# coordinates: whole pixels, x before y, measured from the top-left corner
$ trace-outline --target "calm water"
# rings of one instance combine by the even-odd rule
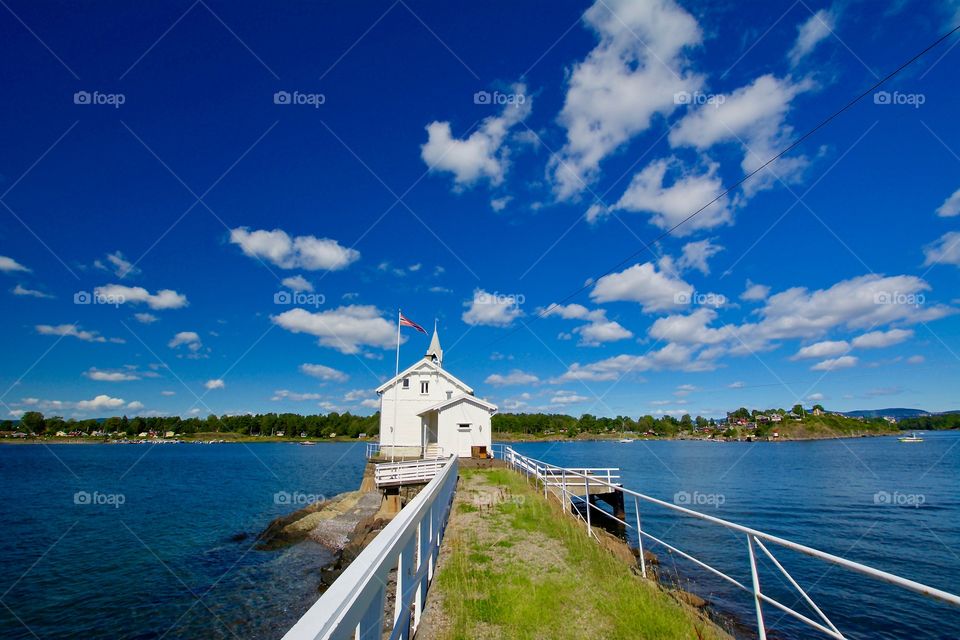
[[[960,433],[927,433],[922,444],[902,444],[892,437],[796,443],[607,442],[523,444],[515,447],[519,452],[565,466],[620,466],[624,485],[664,501],[699,502],[691,507],[958,594],[960,587]],[[848,638],[960,638],[960,610],[780,548],[767,546]],[[745,537],[714,526],[678,518],[664,509],[640,504],[644,527],[656,536],[704,560],[749,585],[750,577]],[[667,574],[679,575],[685,586],[747,622],[754,620],[752,600],[736,588],[655,547]],[[760,579],[766,593],[804,613],[803,602],[770,562],[761,562]],[[771,607],[765,607],[765,618],[775,637],[796,638],[825,637],[806,627],[800,627]],[[628,521],[633,521],[635,510],[627,503]]]
[[[259,532],[272,518],[292,510],[281,498],[305,499],[308,493],[330,495],[358,487],[363,463],[363,446],[343,443],[303,447],[287,444],[226,445],[0,446],[0,513],[3,535],[0,566],[0,638],[206,638],[278,638],[316,597],[317,570],[327,556],[310,542],[279,553],[251,550],[252,539],[235,540],[238,534]],[[526,444],[517,449],[559,464],[622,467],[624,484],[668,501],[683,491],[705,511],[952,591],[960,591],[960,499],[956,494],[960,472],[960,434],[927,434],[923,444],[905,445],[891,438],[772,444],[671,442]],[[960,638],[960,612],[774,548],[781,561],[850,638]],[[749,578],[744,539],[700,524],[678,524],[659,510],[643,508],[645,527],[682,548],[696,552],[746,582]],[[724,609],[750,620],[750,600],[659,552],[666,571],[697,582],[689,586]],[[768,608],[767,620],[785,639],[814,637]],[[767,564],[761,566],[761,581],[784,603],[796,602]],[[94,504],[75,504],[75,492],[88,492]],[[889,493],[890,501],[875,503],[877,491]]]

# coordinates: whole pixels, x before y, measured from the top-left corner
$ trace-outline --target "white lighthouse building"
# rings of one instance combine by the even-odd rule
[[[442,368],[443,354],[435,326],[429,349],[424,357],[376,389],[380,399],[380,450],[382,456],[413,457],[445,457],[451,455],[470,457],[475,447],[484,447],[487,454],[492,451],[491,416],[497,412],[497,406],[476,397],[471,387]]]

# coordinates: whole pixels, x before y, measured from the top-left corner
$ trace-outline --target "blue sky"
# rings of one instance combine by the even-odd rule
[[[504,410],[637,415],[652,413],[720,415],[730,408],[820,403],[837,410],[889,406],[954,410],[960,352],[957,279],[960,256],[960,133],[956,126],[956,35],[778,161],[669,234],[663,234],[952,27],[958,19],[956,2],[729,3],[603,0],[594,3],[313,3],[276,6],[198,1],[161,4],[98,3],[85,6],[12,2],[0,14],[5,98],[0,105],[0,282],[3,301],[0,415],[17,416],[32,408],[67,417],[291,411],[374,411],[374,388],[393,372],[396,309],[428,328],[437,319],[449,369]],[[401,365],[423,355],[429,339],[405,328]]]

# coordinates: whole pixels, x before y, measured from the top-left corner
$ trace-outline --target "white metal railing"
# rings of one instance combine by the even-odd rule
[[[375,538],[357,557],[319,599],[284,636],[283,640],[370,639],[380,640],[384,636],[384,623],[387,615],[388,595],[392,598],[392,623],[388,618],[389,638],[410,640],[418,625],[426,600],[427,592],[435,571],[439,547],[445,531],[458,477],[458,459],[453,457],[444,462],[442,470]],[[390,576],[395,571],[395,588],[389,589]]]
[[[595,509],[637,533],[642,576],[647,577],[647,569],[643,551],[644,538],[654,542],[740,589],[751,594],[753,598],[759,639],[766,640],[766,632],[762,605],[767,604],[832,638],[846,640],[844,636],[773,554],[767,545],[779,546],[805,555],[949,604],[960,607],[960,596],[915,581],[716,517],[705,514],[639,493],[586,473],[581,469],[562,468],[518,453],[506,445],[503,449],[503,458],[509,466],[543,487],[545,497],[551,495],[559,499],[566,512],[572,511],[586,524],[588,535],[596,537],[592,530],[591,509]],[[748,585],[669,543],[643,530],[640,512],[640,502],[665,508],[677,514],[710,523],[745,536],[745,540],[750,570],[750,584]],[[760,550],[784,576],[820,620],[815,620],[763,593],[758,574],[756,549]],[[633,500],[636,517],[635,524],[610,514],[590,501],[591,492],[597,493],[598,487],[602,493],[622,492],[625,504],[628,497]],[[570,487],[578,487],[585,490],[582,495]],[[574,504],[579,505],[578,509],[568,508]],[[579,515],[581,507],[586,516]]]
[[[369,459],[378,456],[380,452],[381,444],[373,442],[368,442],[366,445],[366,458]]]
[[[408,484],[426,483],[433,479],[447,464],[448,459],[437,458],[387,463],[379,463],[375,465],[375,482],[377,487],[392,486]]]

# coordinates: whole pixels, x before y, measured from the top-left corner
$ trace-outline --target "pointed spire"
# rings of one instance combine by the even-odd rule
[[[437,328],[437,322],[435,318],[435,323],[433,335],[427,352],[425,356],[435,362],[438,366],[442,366],[442,361],[443,353],[440,344]]]

